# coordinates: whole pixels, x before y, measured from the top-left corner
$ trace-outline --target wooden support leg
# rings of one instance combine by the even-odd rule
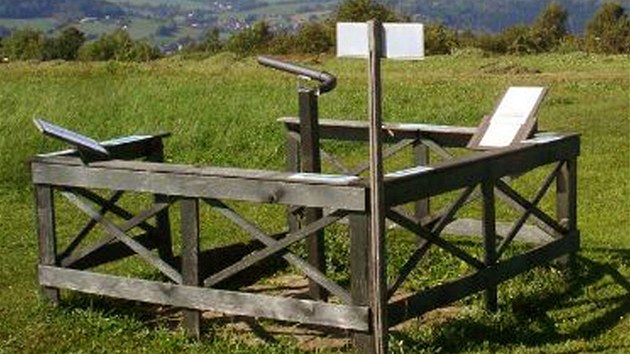
[[[556,217],[559,224],[565,227],[569,230],[569,237],[578,237],[576,241],[579,246],[579,234],[577,231],[577,159],[567,160],[561,169],[556,181]],[[575,261],[575,252],[562,257],[558,260],[558,264],[564,271],[569,271],[573,262]]]
[[[369,291],[370,287],[368,261],[369,263],[369,218],[364,214],[349,214],[350,242],[350,269],[351,291],[353,305],[364,306],[369,306]],[[374,353],[374,338],[373,333],[354,332],[353,337],[353,343],[358,350],[363,353]]]
[[[482,216],[482,231],[484,239],[484,246],[485,252],[484,261],[485,265],[489,267],[494,265],[497,261],[496,256],[496,218],[495,211],[494,188],[492,181],[484,181],[481,187],[483,199]],[[497,285],[486,288],[485,295],[485,305],[487,310],[493,312],[497,311]]]
[[[171,229],[168,208],[156,214],[156,235],[153,236],[156,238],[157,246],[160,257],[168,263],[172,263],[174,257],[173,253]],[[153,149],[152,153],[148,156],[148,160],[154,162],[164,162],[164,152],[163,145],[161,140],[157,140]],[[154,196],[155,203],[167,202],[167,197],[159,194]]]
[[[198,256],[199,258],[199,208],[197,199],[188,198],[181,201],[181,214],[182,240],[182,276],[184,285],[200,286]],[[201,312],[196,310],[184,310],[183,326],[190,337],[199,338],[200,334],[200,328]]]
[[[413,161],[414,165],[419,166],[426,166],[430,164],[429,155],[429,150],[427,146],[423,144],[418,140],[414,143],[413,148]],[[415,203],[415,216],[417,220],[421,220],[426,216],[430,215],[430,200],[428,197],[420,200]]]
[[[36,207],[39,250],[39,263],[42,265],[57,265],[55,219],[54,206],[53,191],[50,186],[40,185],[35,185],[35,191]],[[43,296],[55,305],[59,303],[59,290],[55,288],[41,286],[41,292]]]
[[[299,148],[300,144],[299,140],[294,136],[295,132],[287,131],[286,138],[286,157],[287,171],[292,172],[299,172],[300,168],[300,152]],[[299,229],[298,221],[296,215],[292,211],[293,206],[287,206],[287,221],[289,229],[289,232],[293,232]]]

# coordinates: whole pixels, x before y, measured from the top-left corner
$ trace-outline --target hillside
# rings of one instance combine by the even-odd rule
[[[259,21],[264,20],[277,27],[291,29],[303,22],[320,20],[329,16],[333,12],[340,0],[110,0],[29,0],[17,2],[13,0],[0,0],[0,35],[14,28],[32,27],[51,33],[67,25],[74,25],[90,36],[94,37],[121,27],[127,28],[134,38],[146,38],[155,43],[170,43],[189,37],[196,38],[210,28],[218,28],[226,35]],[[488,0],[482,1],[460,0],[384,0],[395,10],[408,14],[413,20],[425,22],[439,21],[457,29],[487,32],[496,32],[514,24],[531,23],[550,0]],[[586,23],[604,0],[556,0],[569,11],[568,27],[574,33],[582,32]],[[630,9],[630,0],[620,0],[623,6]]]

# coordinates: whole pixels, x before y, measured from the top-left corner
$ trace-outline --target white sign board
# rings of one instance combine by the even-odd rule
[[[383,23],[384,28],[382,53],[385,58],[405,60],[419,60],[424,58],[424,34],[423,25],[418,23]],[[369,54],[368,27],[368,23],[337,23],[337,57],[363,58],[367,58]]]
[[[482,126],[477,137],[473,137],[472,141],[479,141],[473,144],[480,148],[498,148],[508,146],[514,142],[518,136],[522,139],[526,138],[529,131],[525,130],[533,129],[534,125],[531,122],[545,93],[544,87],[510,87],[507,91],[493,114]]]

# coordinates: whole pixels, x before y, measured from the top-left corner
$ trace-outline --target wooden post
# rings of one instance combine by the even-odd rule
[[[295,137],[294,133],[288,129],[286,131],[286,165],[287,171],[292,172],[300,172],[300,144],[299,140]],[[287,206],[287,221],[289,229],[289,232],[295,232],[298,228],[298,221],[296,215],[292,212],[293,206]]]
[[[184,285],[196,286],[200,285],[198,257],[199,257],[199,209],[198,200],[193,198],[189,198],[181,200],[181,218],[182,240],[182,278]],[[190,310],[188,309],[183,311],[183,324],[186,331],[189,336],[195,338],[200,338],[200,328],[201,312],[196,310]]]
[[[37,224],[39,249],[39,265],[57,266],[56,236],[54,201],[53,188],[46,185],[35,185],[35,191]],[[55,288],[41,286],[41,294],[52,303],[56,305],[59,303],[59,290]]]
[[[413,146],[413,164],[416,166],[428,166],[430,162],[429,150],[427,146],[425,145],[418,139]],[[421,220],[426,216],[430,215],[430,198],[426,198],[420,200],[415,203],[415,216],[417,220]]]
[[[494,266],[497,260],[496,257],[496,223],[494,189],[494,185],[491,181],[487,180],[481,183],[481,188],[483,201],[482,212],[482,231],[484,239],[484,248],[485,252],[484,257],[484,262],[487,267]],[[497,312],[497,285],[486,288],[485,295],[485,305],[487,310],[493,312]]]
[[[317,93],[314,89],[300,88],[298,91],[299,99],[300,131],[301,171],[318,173],[321,172],[321,163],[319,139],[318,116],[318,100]],[[314,266],[319,270],[325,273],[324,231],[321,230],[309,235],[307,242],[308,246],[308,259],[310,264]],[[309,279],[309,293],[312,298],[318,300],[324,300],[328,297],[325,289],[315,282]],[[323,213],[321,208],[307,208],[304,212],[303,222],[307,225],[323,217]]]
[[[171,263],[174,258],[172,243],[172,239],[169,212],[168,208],[161,211],[156,215],[156,229],[154,237],[156,238],[158,252],[161,258],[168,263]],[[154,144],[152,152],[147,158],[148,161],[155,162],[164,162],[164,147],[161,139],[157,139]],[[154,203],[162,203],[167,201],[167,196],[158,194],[154,196]]]
[[[370,253],[369,240],[370,235],[369,226],[369,218],[367,214],[353,214],[348,215],[349,222],[350,244],[350,272],[351,292],[353,305],[362,306],[369,306],[370,299],[369,295],[371,286],[369,275],[369,251]],[[374,338],[372,333],[355,332],[352,337],[354,345],[360,352],[367,353],[374,353]]]
[[[562,226],[567,228],[569,232],[569,237],[577,237],[578,246],[580,241],[577,226],[577,159],[575,158],[565,162],[558,175],[556,182],[556,216],[557,220]],[[575,254],[570,254],[560,258],[558,262],[561,267],[566,271],[570,270],[571,263],[575,260]]]
[[[370,119],[369,136],[370,165],[370,281],[372,286],[370,290],[370,305],[372,312],[372,328],[374,339],[374,352],[378,354],[388,353],[387,299],[385,237],[384,195],[383,176],[382,149],[380,138],[382,128],[381,95],[381,69],[380,65],[382,44],[382,25],[378,20],[368,21],[369,53],[369,115]]]

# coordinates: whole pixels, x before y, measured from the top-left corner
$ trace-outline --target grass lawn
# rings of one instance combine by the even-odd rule
[[[0,252],[0,353],[27,352],[161,352],[288,353],[306,350],[291,335],[275,335],[276,340],[257,345],[251,330],[240,331],[220,320],[205,321],[202,341],[189,341],[177,327],[178,312],[162,308],[64,292],[62,306],[56,309],[39,300],[35,274],[37,255],[32,193],[26,161],[34,154],[64,147],[38,134],[30,119],[40,116],[102,140],[137,133],[173,132],[165,145],[169,162],[251,168],[282,169],[284,165],[283,128],[275,121],[278,117],[296,115],[295,78],[257,66],[252,58],[238,60],[226,53],[201,61],[188,61],[172,58],[146,64],[100,63],[0,63],[0,222],[2,226]],[[389,339],[393,353],[467,352],[472,353],[509,352],[525,353],[630,352],[630,67],[625,56],[599,56],[580,53],[514,57],[494,57],[466,51],[455,55],[431,57],[421,62],[383,62],[385,120],[394,121],[476,126],[509,85],[543,85],[551,89],[540,110],[539,127],[544,130],[582,133],[582,154],[579,161],[579,222],[583,243],[572,281],[553,268],[540,268],[521,275],[499,287],[499,313],[484,313],[479,295],[458,302],[445,310],[434,312],[393,332]],[[322,63],[304,62],[338,75],[338,89],[320,98],[320,116],[366,120],[367,83],[365,61],[324,58]],[[434,284],[465,272],[458,263],[435,251],[413,274],[408,289]],[[209,247],[245,238],[226,222],[208,213],[203,225],[202,245]],[[329,239],[331,276],[346,280],[344,235],[333,228]],[[257,209],[245,204],[240,208],[271,231],[281,228],[281,207]],[[60,202],[59,233],[62,240],[86,220],[75,217],[71,208]],[[392,267],[402,262],[412,247],[411,237],[397,230],[400,239],[390,255]],[[139,261],[130,260],[112,267],[112,271],[151,276]],[[326,145],[356,163],[366,151],[353,152],[351,145]],[[478,243],[462,240],[461,246],[479,250]],[[320,350],[324,352],[352,352],[347,347]],[[521,186],[531,195],[535,190],[535,184]],[[544,200],[542,205],[549,207],[552,201]]]

